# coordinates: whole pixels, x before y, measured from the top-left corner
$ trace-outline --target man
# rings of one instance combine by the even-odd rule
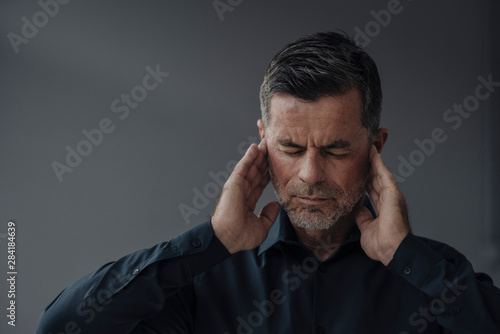
[[[379,127],[382,96],[379,76],[374,61],[348,37],[335,33],[318,33],[298,40],[284,47],[269,64],[261,89],[262,120],[257,121],[261,140],[259,145],[253,144],[239,162],[225,185],[211,220],[168,242],[131,254],[84,277],[63,291],[45,311],[40,320],[38,333],[369,333],[500,333],[500,292],[487,275],[474,273],[469,262],[452,248],[441,243],[414,236],[410,230],[405,200],[379,155],[388,137],[388,129]],[[255,205],[270,180],[280,201],[266,204],[258,215],[254,214]]]

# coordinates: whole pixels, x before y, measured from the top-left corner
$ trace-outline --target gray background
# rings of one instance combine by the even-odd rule
[[[341,29],[353,36],[356,25],[362,30],[374,18],[369,11],[386,9],[389,1],[263,1],[232,1],[235,6],[220,19],[211,1],[73,1],[59,7],[59,12],[15,53],[6,35],[11,32],[21,35],[22,17],[32,18],[41,9],[36,1],[2,1],[0,53],[0,233],[5,233],[9,219],[17,222],[17,327],[6,325],[7,286],[4,278],[0,284],[1,333],[33,333],[41,310],[67,285],[103,264],[131,252],[171,238],[208,219],[214,203],[212,198],[187,220],[180,214],[179,204],[192,206],[196,188],[202,192],[214,182],[208,173],[225,171],[227,163],[240,158],[249,136],[257,136],[256,120],[260,117],[258,91],[266,65],[283,44],[311,32]],[[379,65],[384,91],[383,125],[390,128],[390,137],[382,155],[391,171],[398,173],[399,155],[407,159],[416,148],[414,140],[428,138],[434,128],[442,128],[448,137],[400,186],[409,203],[413,232],[451,244],[469,258],[477,271],[487,271],[499,283],[500,272],[494,246],[498,244],[498,215],[493,206],[499,200],[498,165],[498,115],[500,91],[494,92],[456,131],[443,121],[444,111],[473,93],[480,75],[500,81],[498,62],[498,24],[490,19],[498,16],[498,5],[491,1],[401,1],[402,11],[375,35],[366,48]],[[50,164],[54,161],[64,163],[67,144],[73,148],[84,138],[81,131],[95,129],[102,118],[110,118],[116,127],[79,165],[59,182]],[[123,121],[110,109],[111,102],[142,82],[147,66],[156,67],[171,74]],[[0,278],[7,272],[5,235],[0,234]],[[266,191],[263,201],[273,200],[273,191]]]

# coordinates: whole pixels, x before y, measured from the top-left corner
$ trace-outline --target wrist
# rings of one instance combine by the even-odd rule
[[[392,260],[396,251],[398,247],[393,247],[386,251],[382,257],[381,255],[380,261],[383,265],[387,267]]]
[[[241,250],[238,247],[237,243],[235,242],[235,238],[231,237],[228,232],[228,229],[221,226],[220,224],[214,223],[213,219],[212,218],[211,222],[215,237],[218,239],[231,255]]]
[[[380,262],[381,262],[387,267],[392,260],[397,250],[403,241],[409,233],[409,231],[401,235],[397,242],[396,242],[390,246],[385,250],[380,258]]]

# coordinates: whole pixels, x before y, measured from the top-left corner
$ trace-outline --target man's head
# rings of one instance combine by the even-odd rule
[[[356,45],[354,41],[345,35],[332,32],[326,32],[306,36],[284,46],[274,57],[266,70],[260,93],[262,117],[263,122],[267,127],[272,119],[270,109],[271,98],[277,93],[285,93],[307,101],[315,101],[322,97],[341,95],[353,89],[357,89],[361,94],[363,108],[361,118],[362,125],[369,130],[369,134],[373,135],[379,126],[382,101],[382,93],[379,75],[376,65],[369,55]]]
[[[346,37],[335,33],[321,33],[302,38],[286,46],[275,56],[268,68],[261,90],[263,120],[258,123],[261,136],[267,142],[269,163],[272,182],[281,202],[294,224],[305,229],[329,229],[340,219],[349,215],[360,202],[364,194],[368,175],[368,164],[369,150],[373,143],[380,152],[388,135],[387,128],[378,129],[382,97],[379,77],[373,60]]]

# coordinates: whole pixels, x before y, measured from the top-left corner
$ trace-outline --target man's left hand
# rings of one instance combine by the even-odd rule
[[[367,187],[367,191],[375,207],[378,217],[375,219],[367,208],[363,207],[356,213],[355,220],[361,232],[361,245],[364,251],[370,258],[382,262],[386,267],[392,259],[397,249],[403,240],[411,231],[408,219],[408,213],[405,199],[398,186],[393,176],[385,165],[377,149],[372,145],[370,152],[370,178]]]

